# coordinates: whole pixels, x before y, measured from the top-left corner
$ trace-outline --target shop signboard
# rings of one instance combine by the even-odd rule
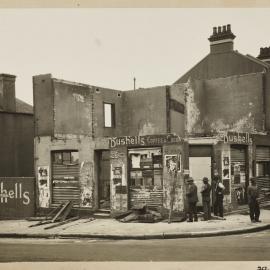
[[[220,133],[218,136],[220,141],[221,141],[228,144],[240,144],[249,145],[253,143],[253,138],[252,134],[248,133],[232,132],[223,132],[225,133]]]
[[[109,138],[109,147],[112,148],[124,146],[130,147],[128,146],[159,146],[165,144],[169,144],[182,143],[184,142],[183,138],[180,137],[176,135],[170,134],[166,134],[164,135],[155,135],[137,136],[133,136],[113,137]]]
[[[0,218],[11,218],[17,219],[15,218],[29,217],[34,215],[35,209],[35,182],[33,177],[0,177]]]

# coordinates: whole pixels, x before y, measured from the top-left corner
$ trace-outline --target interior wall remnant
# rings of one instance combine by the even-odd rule
[[[165,145],[163,148],[164,165],[163,174],[163,183],[164,199],[163,204],[164,208],[169,209],[173,206],[173,211],[183,211],[184,207],[183,194],[184,187],[183,168],[184,160],[183,145]],[[178,162],[176,170],[170,170],[165,164],[166,156],[175,156]]]
[[[81,164],[80,171],[80,175],[81,193],[81,197],[80,206],[83,207],[88,207],[93,208],[95,204],[94,195],[94,186],[95,184],[93,180],[93,163],[91,162],[84,162],[84,160]]]
[[[111,207],[112,213],[114,212],[127,211],[128,207],[128,201],[127,178],[127,151],[125,147],[120,147],[116,149],[111,149],[110,153],[111,165]]]
[[[196,125],[200,119],[200,111],[197,105],[195,91],[193,85],[193,83],[189,80],[186,85],[185,97],[186,113],[186,119],[187,117],[186,125],[186,129],[188,133],[193,133]]]

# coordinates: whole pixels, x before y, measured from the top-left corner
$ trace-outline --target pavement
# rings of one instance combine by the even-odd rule
[[[157,223],[123,223],[113,219],[96,219],[92,221],[89,219],[81,219],[50,229],[44,229],[51,224],[34,227],[28,227],[39,222],[38,221],[16,220],[0,220],[0,238],[46,238],[50,239],[55,238],[83,238],[120,239],[167,239],[178,238],[201,237],[238,234],[260,231],[261,230],[270,229],[270,210],[262,209],[260,218],[262,223],[251,223],[248,214],[242,214],[238,213],[227,215],[225,220],[215,219],[207,221],[200,221],[191,223],[187,222],[176,222],[170,223],[162,221]]]

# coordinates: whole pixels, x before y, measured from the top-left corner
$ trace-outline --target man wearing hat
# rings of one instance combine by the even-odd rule
[[[189,177],[187,183],[186,195],[188,206],[188,222],[193,222],[193,218],[196,223],[198,221],[197,214],[197,209],[196,205],[198,201],[197,191],[197,187],[194,183],[194,181],[192,177]]]
[[[207,177],[204,177],[203,180],[203,185],[201,190],[202,198],[203,207],[204,215],[204,219],[205,221],[211,219],[211,215],[210,198],[211,186]]]
[[[249,203],[250,216],[251,222],[261,222],[259,219],[260,214],[259,197],[259,191],[256,182],[256,178],[252,178],[250,179],[251,185],[249,185],[247,189],[248,205]]]

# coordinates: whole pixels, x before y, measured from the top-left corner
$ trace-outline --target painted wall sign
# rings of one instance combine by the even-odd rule
[[[49,207],[50,196],[49,185],[49,166],[40,166],[37,168],[38,180],[39,198],[39,206],[42,207]]]
[[[115,159],[124,158],[125,157],[125,153],[117,151],[118,150],[111,150],[110,153],[110,157],[111,159]]]
[[[25,217],[34,215],[35,206],[34,193],[35,188],[34,178],[18,178],[20,177],[14,178],[10,177],[4,178],[0,178],[0,217],[8,217],[10,218]]]
[[[219,139],[225,143],[232,144],[251,144],[253,143],[253,139],[251,134],[249,133],[230,132],[229,132],[225,132],[227,133],[223,133],[219,134]]]
[[[179,143],[183,143],[184,140],[178,136],[170,134],[166,134],[168,135],[157,135],[137,136],[133,136],[113,137],[109,138],[109,148],[113,148],[121,146],[148,146],[168,144]]]

